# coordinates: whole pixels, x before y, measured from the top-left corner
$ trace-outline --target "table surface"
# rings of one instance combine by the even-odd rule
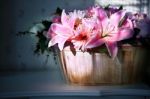
[[[101,86],[84,86],[70,85],[65,83],[62,76],[60,75],[62,74],[57,71],[30,71],[26,72],[0,72],[0,98],[19,97],[41,96],[104,96],[123,95],[132,96],[130,95],[137,96],[150,96],[150,86],[149,86],[145,84],[129,85],[125,85]]]

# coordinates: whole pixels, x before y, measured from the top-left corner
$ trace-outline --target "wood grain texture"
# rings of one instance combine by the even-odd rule
[[[70,48],[66,47],[61,53],[61,59],[64,72],[65,75],[69,82],[69,83],[73,84],[86,85],[105,85],[124,84],[128,84],[137,83],[141,81],[142,79],[142,73],[141,75],[143,68],[142,70],[143,63],[141,60],[144,56],[144,52],[146,52],[147,51],[143,49],[145,48],[139,48],[133,47],[129,46],[131,47],[123,47],[119,49],[118,56],[114,59],[110,58],[106,53],[101,53],[97,51],[94,50],[89,52],[85,52],[74,50],[74,52],[71,51]]]

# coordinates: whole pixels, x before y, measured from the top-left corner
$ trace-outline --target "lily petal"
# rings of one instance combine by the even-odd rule
[[[50,39],[54,37],[55,35],[56,37],[56,33],[54,33],[51,29],[50,27],[49,30],[47,32],[47,38],[51,38]]]
[[[114,59],[117,55],[118,50],[117,43],[115,42],[108,42],[106,43],[105,43],[108,50],[110,56]]]
[[[88,41],[85,46],[87,48],[92,48],[97,47],[103,44],[104,44],[104,43],[103,39],[99,39],[97,35],[96,37],[92,38],[90,38],[92,39]]]
[[[65,10],[62,11],[61,19],[62,25],[72,29],[74,28],[75,20],[76,22],[76,17],[74,16],[68,16],[65,12]]]
[[[101,21],[102,20],[108,17],[106,11],[102,8],[98,8],[98,17]]]
[[[57,35],[53,37],[49,42],[48,47],[50,47],[56,44],[57,42],[58,44],[59,36]]]
[[[65,43],[67,40],[67,39],[68,38],[59,40],[58,46],[61,51],[63,50]]]
[[[58,46],[60,50],[62,50],[64,46],[64,45],[68,38],[63,38],[57,35],[53,37],[49,42],[48,47],[50,47],[56,44],[57,42],[58,44]]]
[[[118,41],[131,38],[133,35],[133,30],[132,29],[124,28],[120,28],[119,31],[118,35],[119,34],[118,40],[116,41]]]
[[[65,10],[63,10],[61,16],[61,23],[64,25],[69,25],[67,23],[68,17],[65,12]]]
[[[82,44],[82,42],[78,41],[79,42],[75,41],[77,42],[72,42],[74,46],[75,49],[79,50],[81,48]]]
[[[116,27],[118,27],[120,21],[125,15],[125,11],[121,10],[122,11],[119,11],[115,13],[110,16],[110,22]]]
[[[94,19],[82,19],[82,26],[83,24],[86,28],[86,29],[90,30],[88,29],[93,29],[96,25],[95,26],[96,22]]]
[[[66,37],[71,36],[73,34],[70,28],[64,27],[64,26],[60,24],[55,23],[51,25],[51,30],[58,35]]]
[[[108,41],[112,42],[121,41],[122,40],[131,38],[133,35],[133,30],[132,29],[124,28],[120,28],[118,31],[113,33],[113,32],[109,34],[110,35],[104,38],[107,42]]]

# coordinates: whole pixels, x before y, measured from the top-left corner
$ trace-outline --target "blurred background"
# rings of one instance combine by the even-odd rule
[[[112,5],[116,5],[118,6],[123,5],[125,9],[129,9],[127,10],[134,12],[143,12],[149,14],[148,9],[150,9],[150,1],[148,0],[94,0],[44,0],[0,0],[0,13],[1,11],[0,18],[0,71],[13,71],[44,70],[56,70],[59,68],[59,64],[56,64],[54,61],[53,54],[49,54],[50,56],[47,61],[47,53],[38,56],[33,53],[37,39],[35,36],[31,36],[27,35],[23,37],[19,37],[15,35],[21,31],[25,31],[29,29],[34,23],[37,23],[45,19],[49,19],[52,13],[54,13],[57,7],[68,10],[79,9],[84,9],[88,7],[96,4],[105,5],[111,4]]]

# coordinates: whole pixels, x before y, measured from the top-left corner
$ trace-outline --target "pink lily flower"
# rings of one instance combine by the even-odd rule
[[[115,58],[117,54],[118,51],[117,42],[132,37],[133,33],[131,32],[133,32],[133,28],[131,20],[127,19],[129,18],[125,18],[124,19],[125,16],[125,12],[123,11],[119,11],[115,13],[108,17],[106,13],[103,9],[100,9],[99,12],[99,21],[98,19],[97,24],[96,31],[97,29],[97,34],[94,39],[93,39],[86,44],[87,48],[91,48],[99,46],[103,44],[105,44],[108,50],[109,54],[112,58]],[[122,23],[121,24],[121,20],[124,18]]]
[[[85,15],[84,11],[76,11],[76,10],[73,12],[71,12],[67,15],[63,9],[63,11],[61,17],[61,23],[54,23],[52,24],[48,33],[52,35],[52,39],[50,41],[48,46],[50,47],[56,44],[57,42],[58,44],[58,46],[60,50],[62,50],[66,41],[70,41],[72,37],[74,37],[76,35],[75,32],[76,29],[79,25],[81,21],[84,17]]]
[[[58,46],[60,50],[62,50],[66,41],[69,40],[73,35],[74,37],[74,27],[76,19],[76,17],[72,15],[72,17],[70,14],[70,16],[66,14],[64,10],[63,11],[61,17],[61,23],[54,23],[52,24],[48,33],[48,34],[52,35],[53,33],[53,36],[49,42],[49,45],[48,46],[50,47],[56,44],[57,42],[58,44]]]
[[[72,38],[71,42],[73,43],[75,49],[85,51],[87,50],[86,46],[88,41],[89,42],[92,38],[93,40],[94,35],[96,35],[96,33],[97,32],[93,31],[95,23],[95,20],[91,19],[83,19],[82,22],[83,23],[79,25],[76,29],[75,33],[76,35]]]

